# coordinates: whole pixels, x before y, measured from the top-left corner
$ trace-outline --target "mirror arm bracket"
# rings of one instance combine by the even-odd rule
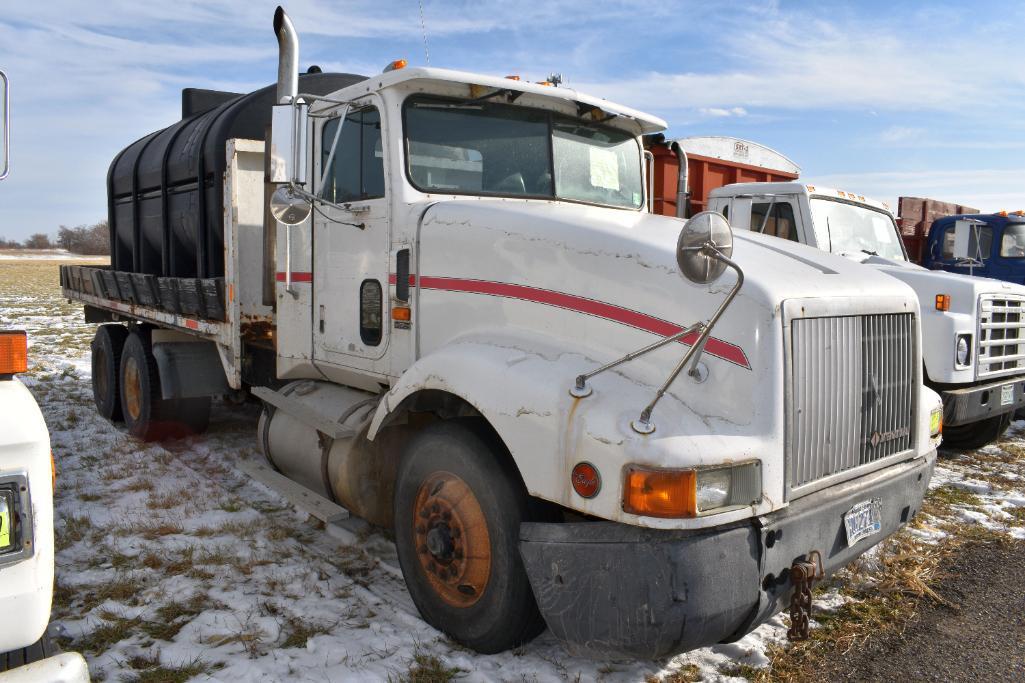
[[[744,283],[744,274],[739,265],[723,254],[710,241],[701,248],[705,255],[720,261],[737,273],[737,279],[730,292],[707,323],[699,324],[703,329],[700,336],[687,352],[657,392],[654,398],[643,410],[638,419],[631,422],[631,427],[640,434],[649,434],[655,431],[655,427],[651,420],[652,413],[657,404],[684,368],[691,362],[691,368],[688,374],[695,376],[697,363],[700,359],[713,329],[725,311],[732,303]]]

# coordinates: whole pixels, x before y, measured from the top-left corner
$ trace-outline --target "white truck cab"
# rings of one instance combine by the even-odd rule
[[[142,438],[204,427],[196,411],[211,394],[246,390],[266,404],[256,432],[268,460],[279,472],[380,526],[392,529],[406,584],[425,621],[481,653],[509,649],[548,627],[566,646],[598,656],[658,657],[742,636],[790,603],[798,636],[806,624],[810,582],[841,567],[905,524],[920,509],[935,461],[942,412],[938,396],[921,383],[920,302],[906,284],[808,246],[786,251],[769,237],[731,230],[721,215],[708,211],[687,221],[648,212],[641,136],[665,128],[659,118],[574,90],[467,72],[396,66],[319,95],[310,90],[331,75],[298,76],[297,33],[280,7],[273,23],[282,49],[272,115],[270,88],[233,99],[136,142],[116,157],[109,174],[115,259],[111,269],[72,267],[61,272],[65,296],[85,303],[87,320],[102,322],[92,349],[97,409]],[[210,158],[162,172],[150,163],[175,158],[173,145],[206,121]],[[162,200],[161,177],[174,178],[176,193],[190,192],[187,174],[221,169],[224,179],[194,202]],[[273,130],[267,142],[231,138],[232,126],[259,109]],[[167,220],[166,213],[221,198],[224,210]],[[184,225],[206,229],[202,250]],[[210,293],[197,308],[195,292]]]
[[[54,579],[54,540],[53,471],[48,430],[34,397],[15,375],[26,370],[27,344],[24,331],[0,330],[0,615],[0,681],[41,680],[71,683],[88,682],[88,673],[84,659],[77,653],[58,654],[44,637],[49,622]]]
[[[909,261],[893,215],[885,204],[855,193],[797,182],[732,184],[715,189],[709,195],[709,209],[728,215],[732,226],[815,247],[870,266],[909,285],[918,296],[922,312],[923,359],[926,384],[941,394],[944,404],[944,443],[955,448],[976,448],[994,440],[1005,431],[1015,412],[1025,404],[1025,287],[1002,281],[926,269]]]

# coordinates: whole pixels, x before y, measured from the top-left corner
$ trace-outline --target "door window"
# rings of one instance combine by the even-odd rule
[[[791,204],[787,202],[781,202],[771,203],[767,202],[752,205],[752,212],[750,228],[752,232],[760,232],[764,234],[793,241],[798,241],[795,218]]]
[[[970,258],[988,259],[991,255],[993,238],[991,226],[980,226],[977,228],[973,227],[969,232],[969,239],[968,254]],[[942,259],[954,259],[955,237],[955,226],[951,225],[944,232],[942,238]]]
[[[323,126],[322,139],[321,166],[327,170],[320,196],[334,203],[342,203],[384,197],[384,170],[380,115],[376,108],[368,107],[348,112],[339,134],[340,118],[331,119]],[[332,146],[336,136],[338,140],[332,157]]]

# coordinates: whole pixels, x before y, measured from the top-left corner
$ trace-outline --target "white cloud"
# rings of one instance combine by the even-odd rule
[[[743,117],[747,115],[747,110],[742,107],[721,108],[717,107],[712,107],[708,108],[700,108],[699,113],[705,116],[718,118],[739,117]]]
[[[891,126],[880,133],[879,138],[883,143],[894,145],[919,144],[925,139],[926,133],[925,129],[916,127],[896,126]]]

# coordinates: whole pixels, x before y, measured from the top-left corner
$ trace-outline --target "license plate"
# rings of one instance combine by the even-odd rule
[[[848,547],[852,546],[862,539],[881,531],[881,501],[877,499],[871,499],[857,504],[843,516],[847,535]]]
[[[1011,384],[1001,386],[1001,406],[1013,404],[1014,400],[1014,385]]]

